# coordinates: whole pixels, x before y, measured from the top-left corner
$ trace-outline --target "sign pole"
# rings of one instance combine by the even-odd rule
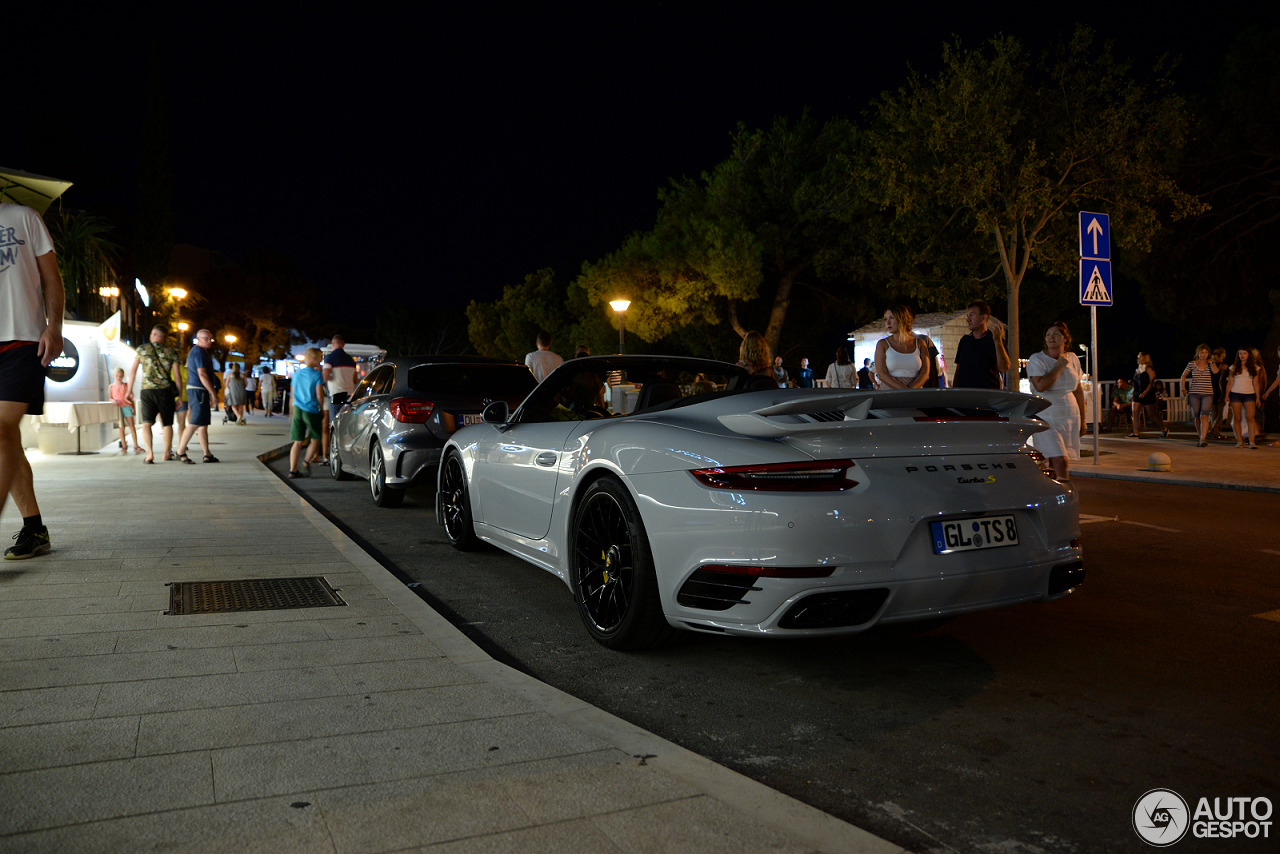
[[[1113,304],[1109,216],[1105,214],[1080,211],[1078,215],[1080,258],[1080,304],[1090,306],[1093,409],[1093,462],[1096,467],[1099,463],[1100,395],[1100,360],[1098,352],[1097,309],[1098,305],[1109,306]]]
[[[1096,467],[1099,463],[1099,427],[1100,375],[1099,368],[1100,362],[1098,349],[1097,314],[1097,306],[1093,304],[1090,308],[1091,320],[1091,353],[1093,409],[1093,463]]]

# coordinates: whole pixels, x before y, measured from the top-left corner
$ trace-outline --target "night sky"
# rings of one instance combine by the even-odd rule
[[[327,296],[327,315],[367,322],[391,299],[421,306],[464,306],[471,298],[490,299],[537,268],[551,265],[566,280],[582,265],[617,248],[627,233],[652,226],[657,191],[671,176],[696,175],[725,158],[736,121],[762,127],[776,115],[859,115],[876,93],[902,84],[908,63],[927,73],[937,67],[943,41],[955,32],[971,45],[1003,30],[1036,47],[1067,34],[1078,20],[1117,40],[1117,53],[1148,62],[1163,51],[1182,54],[1184,90],[1204,86],[1246,18],[1223,5],[1184,19],[1163,11],[1159,19],[1081,4],[1046,12],[1039,3],[1013,6],[882,4],[744,6],[651,3],[508,9],[480,4],[442,12],[438,6],[349,6],[294,18],[260,7],[209,4],[207,15],[126,21],[113,7],[72,14],[41,13],[37,37],[5,40],[9,77],[6,119],[0,133],[0,165],[75,181],[64,204],[106,216],[130,233],[136,209],[148,58],[157,50],[167,97],[177,241],[222,251],[234,259],[265,246],[290,255]]]

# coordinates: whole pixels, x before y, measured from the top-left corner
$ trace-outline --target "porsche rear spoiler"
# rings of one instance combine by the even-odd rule
[[[984,431],[990,435],[991,422],[1003,423],[1024,436],[1045,429],[1045,424],[1032,416],[1051,405],[1045,399],[1021,393],[978,389],[913,389],[900,390],[854,391],[836,394],[828,392],[809,393],[783,392],[770,396],[770,404],[750,412],[721,415],[718,420],[726,428],[738,434],[761,438],[780,438],[802,434],[846,432],[853,428],[861,429],[893,426],[900,429],[916,425],[944,423],[959,427],[985,425]]]

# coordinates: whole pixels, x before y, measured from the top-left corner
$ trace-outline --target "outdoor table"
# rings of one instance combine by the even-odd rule
[[[77,402],[51,402],[45,401],[43,414],[36,416],[29,416],[41,424],[66,424],[68,430],[76,432],[77,448],[75,452],[60,452],[64,454],[82,455],[95,454],[99,452],[81,450],[81,427],[90,424],[113,422],[117,420],[119,411],[117,406],[112,402],[87,401]]]

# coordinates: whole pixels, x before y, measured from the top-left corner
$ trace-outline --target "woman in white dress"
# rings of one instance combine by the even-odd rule
[[[876,369],[882,388],[899,389],[922,388],[930,373],[929,366],[928,338],[912,333],[914,314],[906,305],[891,305],[884,313],[885,328],[889,335],[877,342],[875,354]]]
[[[266,412],[266,417],[272,417],[276,392],[276,384],[274,375],[267,370],[264,369],[260,375],[259,382],[263,406]]]
[[[845,347],[841,346],[835,350],[836,361],[829,366],[825,379],[825,386],[829,388],[855,388],[857,385],[855,369],[849,358]]]
[[[1050,425],[1051,429],[1034,435],[1029,440],[1031,445],[1046,456],[1058,480],[1066,480],[1069,476],[1068,460],[1080,460],[1080,440],[1084,402],[1081,385],[1082,369],[1078,358],[1069,348],[1072,340],[1066,325],[1056,321],[1045,332],[1045,350],[1033,354],[1028,361],[1027,372],[1031,384],[1039,396],[1051,403],[1050,407],[1039,413],[1039,417]]]

